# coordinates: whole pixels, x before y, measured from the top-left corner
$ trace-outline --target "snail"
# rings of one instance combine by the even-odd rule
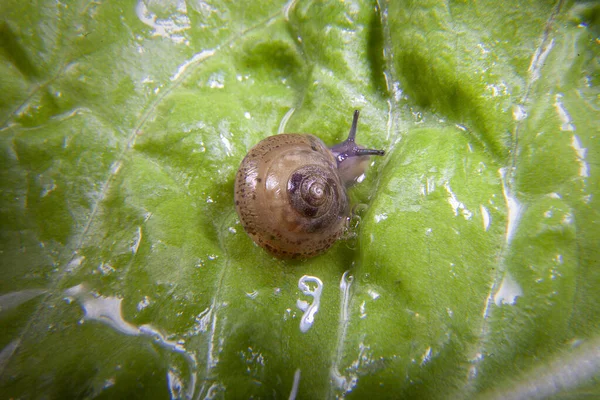
[[[325,252],[343,233],[350,215],[349,201],[346,189],[356,182],[366,169],[370,155],[384,155],[384,150],[366,149],[355,143],[359,111],[355,110],[349,136],[345,141],[329,148],[316,136],[309,134],[283,134],[267,137],[252,148],[240,164],[235,181],[235,207],[243,227],[253,241],[276,257],[286,259],[309,258]]]

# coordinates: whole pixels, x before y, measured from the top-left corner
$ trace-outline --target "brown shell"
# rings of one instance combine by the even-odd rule
[[[336,161],[332,153],[319,138],[308,134],[281,134],[266,138],[251,149],[240,165],[235,182],[235,201],[236,209],[245,230],[256,243],[278,258],[307,258],[315,256],[327,250],[342,235],[349,213],[348,200],[345,187],[339,176]]]

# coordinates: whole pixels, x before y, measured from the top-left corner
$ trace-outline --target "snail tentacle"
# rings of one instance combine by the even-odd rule
[[[355,143],[355,139],[357,131],[357,124],[359,116],[359,110],[355,110],[353,116],[353,122],[347,138],[344,142],[338,144],[330,148],[339,166],[347,159],[351,157],[356,157],[374,155],[382,156],[386,153],[384,150],[374,149],[367,149],[360,146]]]

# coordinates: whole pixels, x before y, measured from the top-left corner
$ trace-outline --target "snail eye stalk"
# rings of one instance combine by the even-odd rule
[[[355,143],[355,139],[357,131],[357,126],[359,115],[359,110],[355,110],[353,116],[353,120],[347,139],[343,142],[336,145],[330,148],[338,163],[338,167],[347,159],[351,157],[368,156],[373,155],[382,156],[386,153],[384,150],[374,149],[367,149],[360,146]]]

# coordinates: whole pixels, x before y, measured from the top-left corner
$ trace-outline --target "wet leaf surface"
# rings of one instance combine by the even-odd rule
[[[155,2],[3,2],[0,6],[0,175],[0,319],[0,384],[7,397],[211,398],[286,397],[462,398],[593,397],[600,392],[600,252],[599,162],[600,156],[600,7],[594,1],[456,2],[427,1],[375,2]],[[354,109],[360,109],[358,143],[386,150],[386,157],[375,159],[364,180],[349,191],[357,211],[351,232],[324,255],[306,261],[277,261],[256,246],[243,231],[233,205],[233,179],[244,154],[263,137],[283,132],[312,132],[331,145],[345,139]],[[300,326],[304,312],[316,311],[313,322]]]

